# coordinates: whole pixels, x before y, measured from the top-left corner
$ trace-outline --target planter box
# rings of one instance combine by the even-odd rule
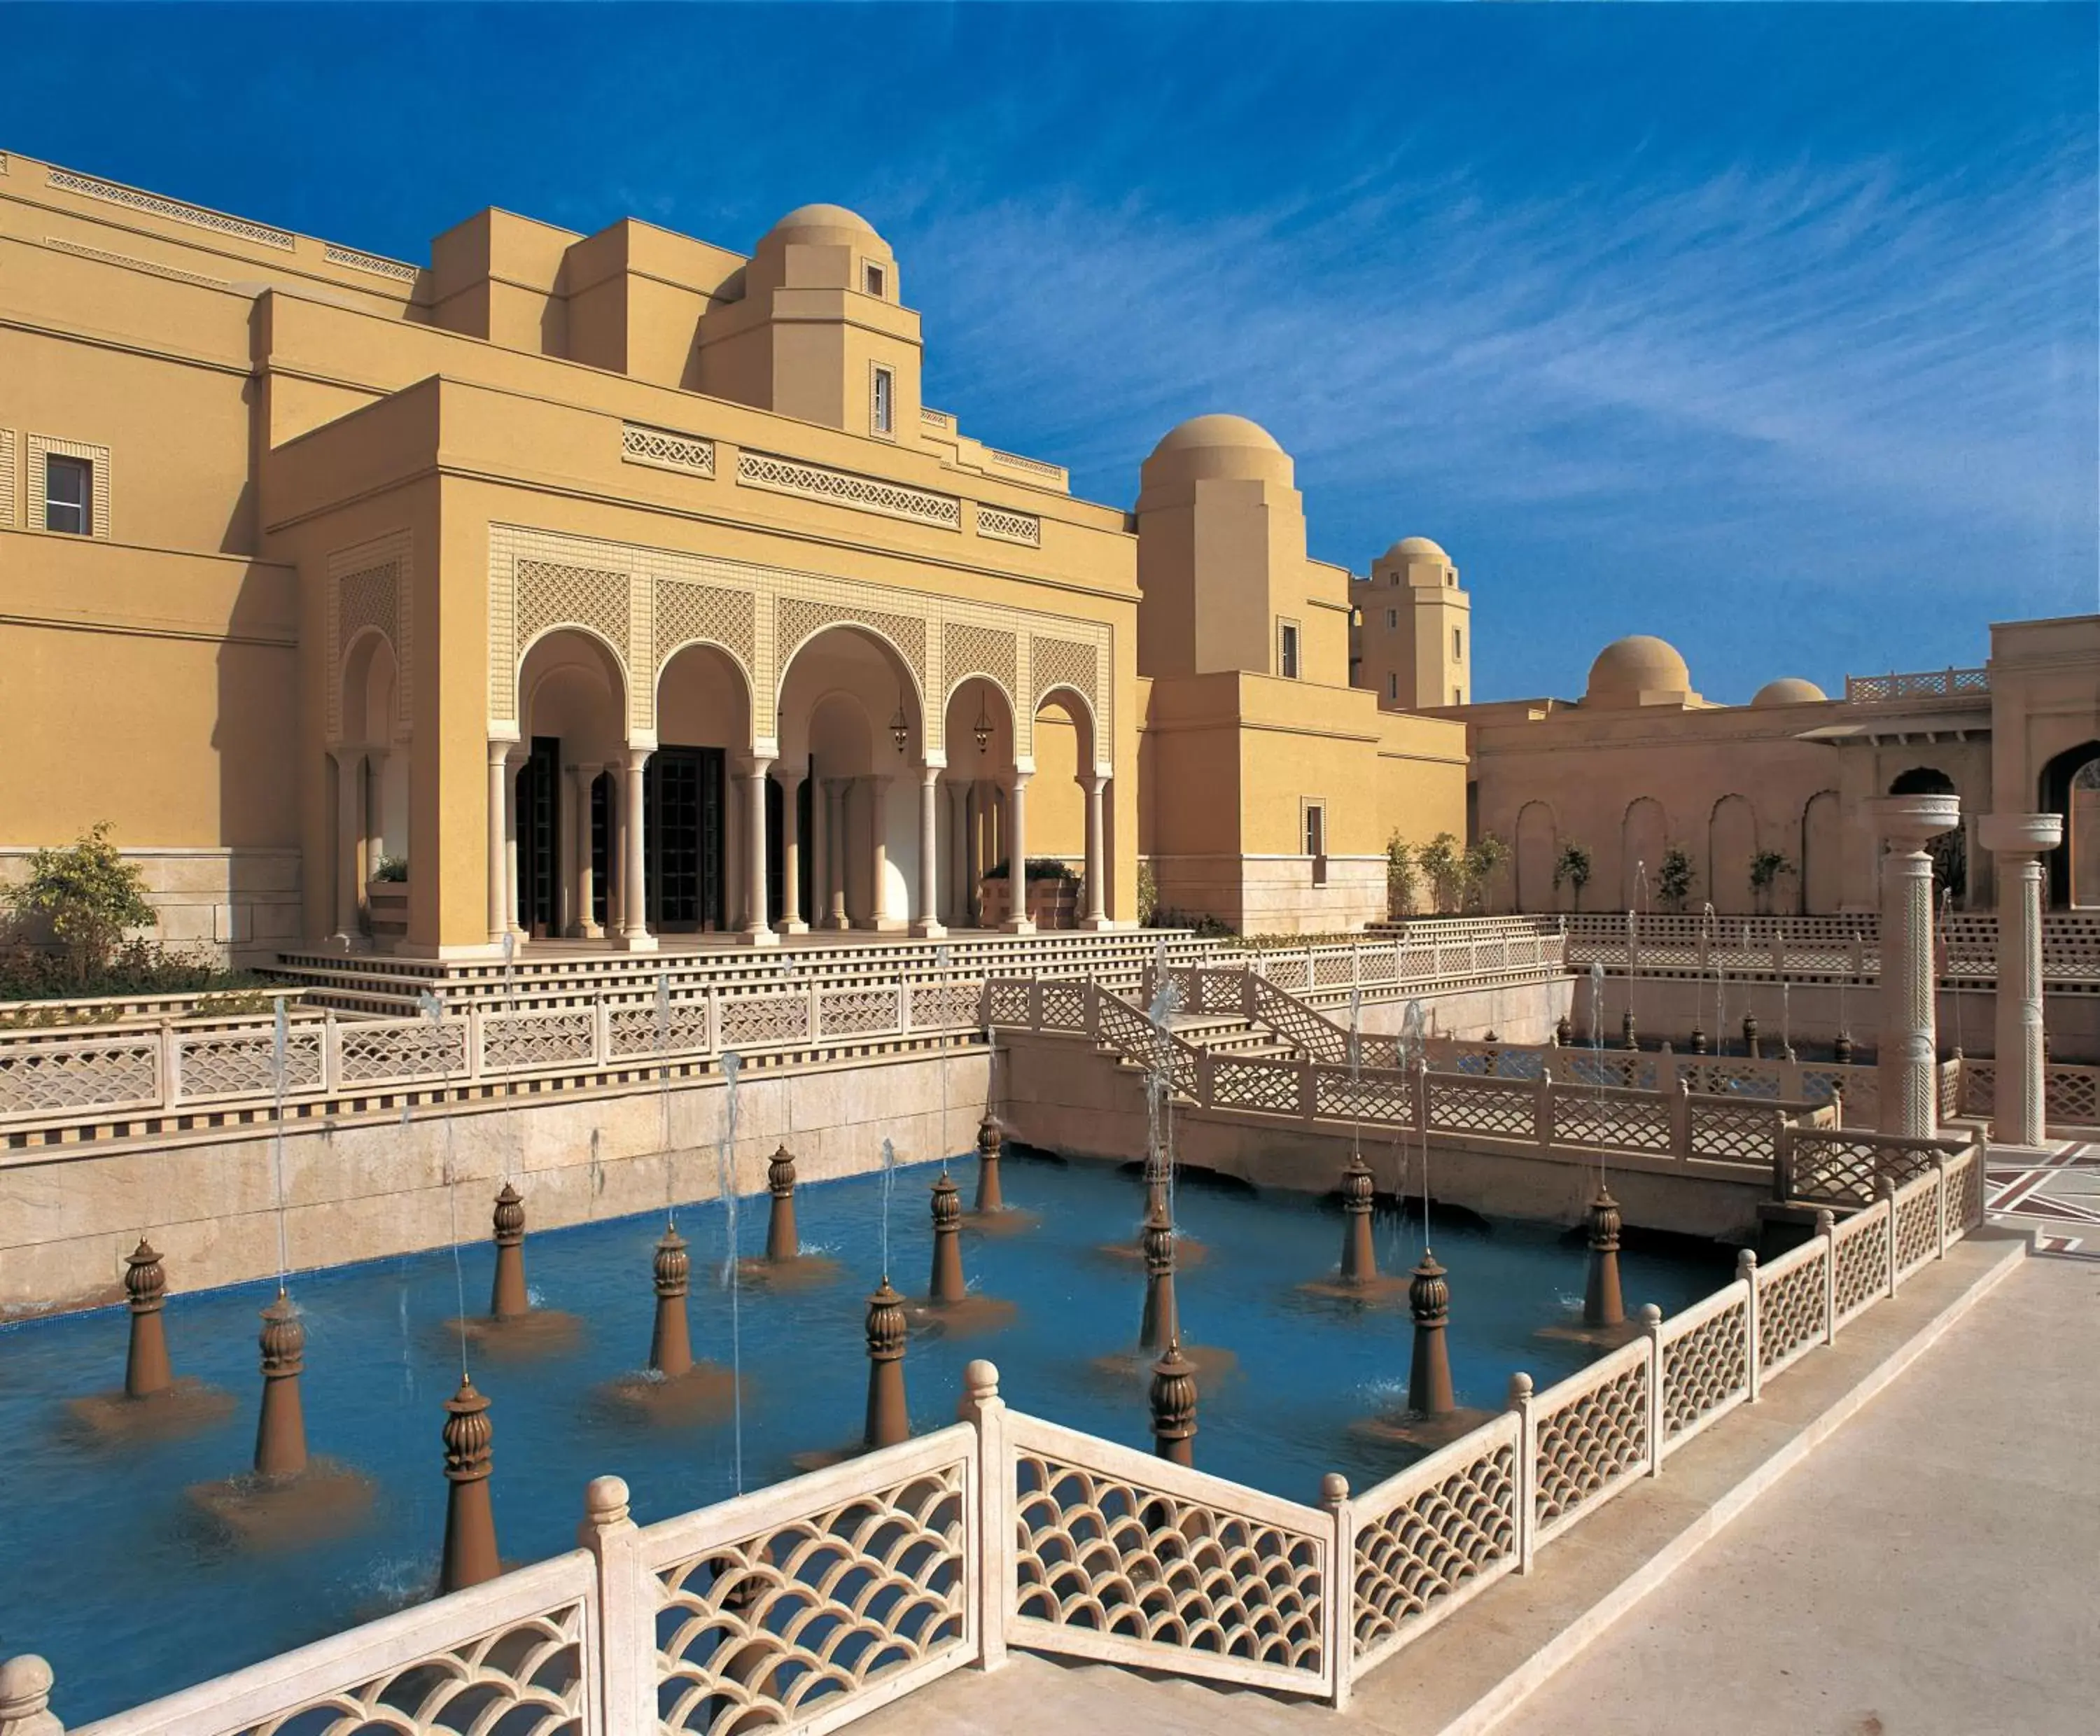
[[[373,881],[368,883],[367,900],[370,928],[375,943],[385,945],[405,940],[408,933],[409,886],[406,881]]]
[[[1079,886],[1070,880],[1043,880],[1029,882],[1027,894],[1027,914],[1039,930],[1074,930],[1078,926]],[[1003,925],[1011,913],[1009,881],[1003,877],[986,878],[979,883],[982,921],[988,929]]]

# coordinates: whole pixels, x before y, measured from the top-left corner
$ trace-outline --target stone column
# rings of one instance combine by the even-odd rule
[[[1938,1129],[1936,1062],[1936,983],[1934,961],[1930,858],[1925,847],[1930,839],[1956,827],[1960,819],[1959,800],[1950,793],[1882,797],[1873,804],[1873,819],[1886,849],[1881,862],[1881,927],[1880,1023],[1877,1065],[1881,1133],[1932,1137]]]
[[[939,765],[929,761],[920,766],[918,915],[910,925],[912,934],[929,938],[942,938],[946,932],[939,918],[938,828]]]
[[[655,951],[657,939],[647,930],[646,918],[645,841],[645,775],[650,749],[630,749],[624,757],[623,799],[620,806],[624,886],[621,916],[621,945],[629,951]]]
[[[595,919],[596,885],[593,853],[592,812],[594,791],[602,766],[595,762],[584,762],[575,766],[577,793],[575,830],[576,864],[576,919],[570,932],[579,938],[599,939],[604,932]]]
[[[755,755],[742,775],[745,783],[746,870],[744,939],[751,944],[764,946],[777,944],[779,937],[770,924],[767,897],[766,787],[772,760]]]
[[[1105,864],[1103,793],[1106,780],[1099,775],[1088,775],[1083,780],[1087,795],[1086,814],[1086,908],[1081,926],[1088,930],[1100,930],[1109,926],[1105,915]]]
[[[493,739],[488,742],[488,824],[487,846],[488,930],[490,943],[500,945],[510,925],[505,902],[509,885],[509,839],[510,830],[511,785],[508,769],[508,756],[514,743]]]
[[[1017,771],[1011,775],[1008,785],[1007,857],[1008,871],[1009,915],[1002,929],[1006,932],[1025,934],[1035,933],[1035,926],[1027,914],[1026,794],[1030,773]]]
[[[624,904],[624,841],[623,821],[624,809],[624,781],[616,762],[607,766],[607,856],[606,932],[608,935],[617,934],[622,928]]]
[[[334,939],[346,947],[355,943],[359,935],[360,886],[359,860],[364,830],[364,753],[361,749],[346,746],[330,750],[337,767],[338,784],[336,930]]]
[[[842,931],[849,928],[845,891],[845,823],[847,780],[832,778],[823,780],[827,802],[827,838],[828,913],[823,925],[832,930]]]
[[[802,847],[799,817],[800,793],[806,780],[806,769],[789,767],[781,773],[783,815],[783,899],[780,932],[788,934],[805,934],[810,927],[801,907],[800,886]]]
[[[948,920],[953,927],[972,926],[969,909],[968,784],[951,780],[949,785],[951,804],[951,825],[948,883]]]
[[[889,914],[886,903],[888,857],[886,836],[887,803],[890,778],[880,774],[870,775],[865,781],[868,790],[871,836],[871,899],[867,927],[877,932],[893,932],[905,925]]]
[[[526,932],[518,917],[520,890],[518,806],[515,787],[518,771],[529,753],[519,743],[510,744],[505,769],[505,931],[523,939]]]
[[[1983,815],[1978,828],[1979,841],[1996,859],[1999,915],[1996,1000],[1994,1139],[2001,1144],[2038,1147],[2045,1139],[2042,920],[2045,882],[2044,855],[2062,841],[2062,819],[2054,814]]]

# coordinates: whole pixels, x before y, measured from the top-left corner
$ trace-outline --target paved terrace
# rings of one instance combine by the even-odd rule
[[[2090,1485],[2100,1419],[2100,1261],[2059,1255],[2008,1261],[2005,1231],[1951,1253],[1948,1267],[1882,1306],[1758,1407],[1701,1437],[1665,1471],[1542,1554],[1531,1577],[1507,1579],[1361,1683],[1348,1712],[1016,1654],[999,1673],[960,1672],[855,1726],[870,1736],[992,1736],[992,1733],[1088,1731],[1089,1736],[1315,1736],[1329,1729],[1396,1736],[1492,1730],[1506,1736],[1669,1736],[1699,1729],[1742,1736],[1936,1736],[2089,1731],[2100,1718],[2100,1645],[2095,1645],[2091,1564],[2100,1560],[2100,1511]],[[1892,1368],[1936,1324],[1945,1327],[1901,1376],[1785,1476],[1789,1458],[1843,1414],[1845,1387]],[[1774,1476],[1780,1479],[1700,1548],[1703,1525]],[[1665,1581],[1655,1577],[1672,1551],[1696,1548]],[[1563,1630],[1560,1657],[1536,1655]]]

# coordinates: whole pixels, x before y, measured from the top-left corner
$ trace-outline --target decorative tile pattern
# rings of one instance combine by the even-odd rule
[[[926,685],[926,623],[923,619],[795,597],[782,597],[777,604],[776,654],[780,667],[784,670],[800,647],[827,627],[847,625],[861,627],[886,641],[910,669],[919,691],[923,694]]]
[[[47,184],[59,189],[117,204],[151,214],[185,223],[287,252],[295,250],[296,236],[285,231],[54,166],[47,171]]]
[[[746,449],[738,453],[737,481],[742,484],[951,530],[960,528],[960,502],[956,497],[929,492],[900,484]]]
[[[1041,525],[1039,518],[981,503],[977,508],[976,523],[978,536],[1031,547],[1040,547]]]
[[[1017,694],[1017,644],[1014,633],[968,623],[947,625],[942,636],[944,664],[943,681],[949,695],[968,678],[981,678],[997,684],[1012,707]]]
[[[331,552],[327,561],[324,640],[327,687],[324,697],[325,728],[330,743],[342,740],[343,656],[358,633],[368,626],[380,631],[387,639],[395,662],[395,717],[390,721],[394,740],[407,740],[413,732],[416,649],[412,626],[413,564],[412,533],[404,528],[358,545]]]
[[[139,271],[170,280],[222,290],[232,289],[229,280],[178,268],[157,262],[86,245],[64,237],[46,236],[45,245],[55,250],[100,263]]]
[[[727,651],[740,665],[748,682],[752,679],[756,656],[756,598],[749,592],[665,578],[656,585],[655,631],[657,674],[686,645],[704,641]]]
[[[716,475],[716,448],[712,440],[639,425],[623,424],[621,437],[622,461],[709,479]]]
[[[518,562],[517,637],[520,644],[527,647],[540,634],[554,625],[579,625],[593,630],[615,650],[624,673],[631,668],[629,581],[624,573],[523,559]]]
[[[385,276],[404,282],[412,282],[419,273],[417,266],[329,243],[324,245],[324,256],[328,263]]]

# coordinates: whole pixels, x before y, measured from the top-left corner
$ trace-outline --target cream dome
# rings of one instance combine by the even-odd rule
[[[1663,639],[1648,635],[1633,635],[1614,641],[1600,652],[1590,667],[1584,704],[1599,707],[1617,708],[1668,704],[1683,705],[1699,697],[1692,690],[1688,666],[1677,650]]]
[[[1758,689],[1750,702],[1754,708],[1824,701],[1829,696],[1815,684],[1802,678],[1781,678],[1768,682]]]
[[[1443,547],[1434,541],[1425,537],[1410,536],[1396,541],[1387,550],[1383,558],[1389,560],[1400,560],[1412,557],[1426,556],[1449,562],[1449,557]]]
[[[761,243],[842,245],[866,247],[869,242],[887,252],[887,246],[873,227],[856,213],[840,205],[814,202],[797,208],[779,219]]]
[[[1162,437],[1141,466],[1140,510],[1160,500],[1158,490],[1203,480],[1225,479],[1262,481],[1291,487],[1295,479],[1293,462],[1277,441],[1258,423],[1238,415],[1215,413],[1198,416],[1183,422]]]
[[[1211,413],[1189,418],[1170,431],[1156,445],[1153,455],[1195,449],[1249,449],[1282,454],[1283,448],[1267,431],[1249,418],[1229,413]]]

